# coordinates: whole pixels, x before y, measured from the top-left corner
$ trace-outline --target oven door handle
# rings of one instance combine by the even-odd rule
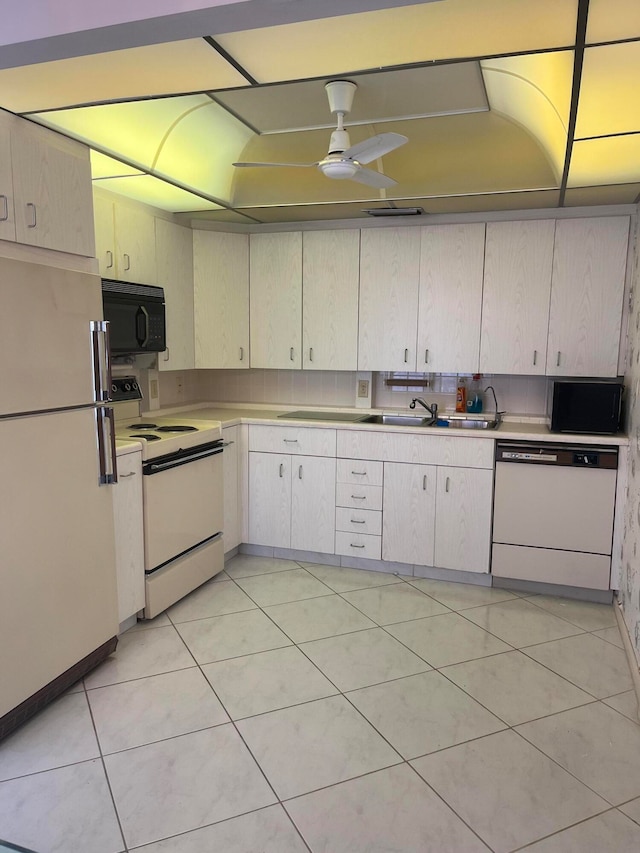
[[[148,462],[143,465],[143,475],[153,475],[159,473],[215,455],[223,452],[223,447],[219,446],[203,451],[171,459],[161,462]]]

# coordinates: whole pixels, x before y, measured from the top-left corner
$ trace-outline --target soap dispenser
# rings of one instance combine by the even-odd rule
[[[481,385],[481,374],[473,374],[472,379],[467,392],[466,401],[466,412],[477,414],[483,412],[483,401]]]

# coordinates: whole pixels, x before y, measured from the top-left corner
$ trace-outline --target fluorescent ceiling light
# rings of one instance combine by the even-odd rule
[[[94,187],[123,195],[134,200],[171,212],[180,212],[221,209],[219,205],[188,192],[159,179],[148,175],[139,175],[127,177],[101,179],[94,181]]]
[[[574,142],[568,179],[568,186],[571,187],[629,183],[640,181],[640,133],[629,135],[608,137]]]

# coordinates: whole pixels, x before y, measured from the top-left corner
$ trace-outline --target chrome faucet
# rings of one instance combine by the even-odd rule
[[[413,398],[409,406],[410,409],[416,409],[416,403],[418,403],[431,414],[432,418],[436,419],[438,410],[438,404],[434,403],[430,405],[425,402],[422,398]]]

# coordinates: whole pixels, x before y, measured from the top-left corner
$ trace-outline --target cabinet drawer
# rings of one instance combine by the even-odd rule
[[[249,428],[249,451],[280,453],[286,453],[294,455],[331,456],[336,457],[336,429],[286,427],[282,426],[257,425],[251,424]]]
[[[357,557],[362,557],[372,559],[381,559],[381,545],[382,537],[378,536],[338,531],[336,534],[336,545],[335,552],[339,555]]]
[[[382,486],[360,486],[353,484],[337,484],[336,489],[336,506],[374,510],[382,510]]]
[[[337,455],[344,458],[369,460],[374,459],[386,462],[401,462],[434,465],[444,465],[460,467],[493,469],[494,461],[494,440],[490,438],[478,438],[465,435],[449,436],[449,435],[368,430],[339,430],[337,437]]]
[[[337,482],[364,485],[382,486],[383,480],[383,463],[378,461],[349,459],[339,459],[337,463]]]
[[[344,507],[336,507],[336,531],[350,532],[362,534],[381,535],[382,527],[382,515],[381,511],[352,509]]]

